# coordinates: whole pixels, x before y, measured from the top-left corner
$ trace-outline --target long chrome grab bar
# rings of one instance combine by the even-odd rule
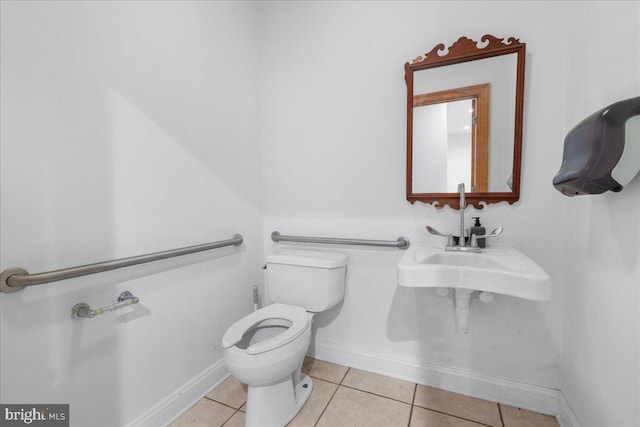
[[[288,236],[282,235],[277,231],[273,231],[270,238],[275,242],[285,241],[296,242],[330,244],[358,245],[367,246],[395,247],[401,249],[407,249],[410,245],[410,240],[406,237],[399,237],[396,241],[376,240],[353,239],[335,238],[312,237],[300,236]]]
[[[234,245],[236,246],[242,244],[244,238],[239,234],[235,234],[232,239],[225,240],[164,251],[109,261],[62,269],[40,273],[30,274],[25,270],[21,268],[10,268],[3,271],[0,275],[0,292],[17,292],[26,286],[37,285],[93,274],[154,261]]]
[[[92,318],[98,315],[104,314],[106,312],[114,311],[133,304],[137,304],[139,302],[139,298],[135,296],[129,291],[124,291],[119,296],[116,303],[100,308],[93,310],[87,303],[79,303],[74,306],[71,311],[72,317],[76,319],[83,318]]]

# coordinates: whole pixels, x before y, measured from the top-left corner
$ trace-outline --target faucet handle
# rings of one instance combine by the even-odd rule
[[[447,238],[447,246],[449,247],[454,246],[454,242],[453,235],[451,234],[446,234],[446,235],[441,233],[437,230],[430,226],[426,226],[427,231],[431,234],[434,235]]]
[[[427,230],[430,234],[442,237],[448,237],[448,235],[443,234],[439,232],[439,231],[428,225],[426,227]]]
[[[447,247],[451,247],[455,245],[454,240],[454,236],[452,234],[448,234],[450,235],[447,235]]]
[[[500,235],[503,231],[503,227],[499,227],[495,229],[494,229],[491,233],[483,235],[472,234],[471,237],[471,242],[470,246],[474,247],[478,247],[477,239],[483,238],[496,237]]]
[[[487,237],[496,237],[500,235],[503,231],[503,227],[499,227],[495,229],[489,234],[484,236]]]

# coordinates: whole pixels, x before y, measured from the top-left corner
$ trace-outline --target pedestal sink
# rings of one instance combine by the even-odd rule
[[[449,288],[455,289],[456,316],[459,332],[468,333],[469,302],[474,291],[480,291],[481,301],[491,302],[493,293],[533,300],[543,301],[551,299],[551,281],[549,275],[531,259],[516,249],[508,247],[497,247],[483,248],[481,253],[453,252],[445,252],[443,248],[434,247],[425,243],[413,243],[397,264],[397,285],[405,287],[429,287],[438,288],[438,295],[446,295]]]

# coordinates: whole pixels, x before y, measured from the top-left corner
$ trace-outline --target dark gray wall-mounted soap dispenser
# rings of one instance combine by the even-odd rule
[[[615,103],[589,116],[573,128],[567,135],[564,142],[564,150],[561,168],[553,180],[554,188],[568,196],[591,194],[598,194],[609,191],[620,192],[640,171],[640,96]]]

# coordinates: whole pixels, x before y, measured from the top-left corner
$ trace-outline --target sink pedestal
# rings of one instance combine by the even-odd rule
[[[469,334],[469,323],[470,303],[471,295],[476,290],[469,289],[455,288],[455,314],[457,329],[457,331],[465,334]]]
[[[464,334],[469,334],[469,321],[471,297],[478,290],[472,289],[458,288],[454,288],[455,312],[455,316],[457,331]],[[479,300],[484,303],[491,303],[494,299],[493,294],[489,292],[479,291]],[[440,287],[435,289],[438,296],[445,297],[449,294],[449,288]]]

